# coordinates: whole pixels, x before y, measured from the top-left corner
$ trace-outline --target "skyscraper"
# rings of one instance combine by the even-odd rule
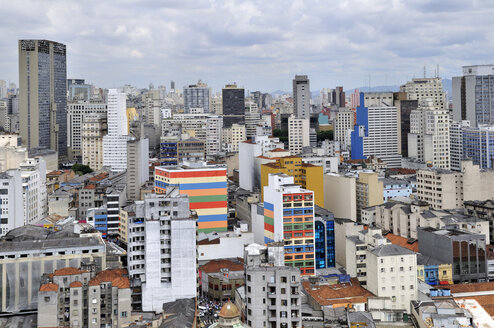
[[[309,118],[310,112],[310,101],[311,97],[309,80],[307,75],[296,75],[293,81],[293,89],[294,109],[294,113],[297,118]]]
[[[127,166],[127,150],[128,128],[126,109],[126,93],[120,93],[115,89],[110,89],[108,93],[107,123],[108,127],[108,134],[103,137],[103,165],[110,167],[112,171],[119,172],[126,170]]]
[[[453,87],[452,91],[453,95],[453,120],[458,121],[465,120],[469,120],[472,127],[484,124],[494,125],[494,103],[492,100],[494,97],[494,65],[477,65],[473,66],[463,66],[463,76],[459,77],[453,77],[452,82]]]
[[[186,113],[189,113],[191,108],[202,108],[204,113],[210,113],[211,95],[211,90],[206,83],[203,83],[200,79],[197,84],[187,86],[183,88],[184,108]]]
[[[431,98],[433,102],[433,106],[438,109],[443,110],[447,109],[446,94],[443,88],[442,79],[438,77],[432,78],[415,78],[408,82],[404,85],[400,87],[400,92],[406,92],[408,100],[418,100],[419,103],[427,98]]]
[[[57,42],[45,40],[19,40],[19,79],[20,87],[19,110],[20,132],[23,142],[28,148],[43,147],[58,151],[60,156],[65,156],[67,152],[67,132],[66,101],[67,97],[66,86],[66,45]]]
[[[240,124],[244,124],[245,120],[244,114],[245,108],[244,109],[245,104],[244,103],[245,99],[244,88],[240,88],[235,84],[226,85],[222,90],[222,104],[224,119],[224,127],[231,127],[235,123]]]

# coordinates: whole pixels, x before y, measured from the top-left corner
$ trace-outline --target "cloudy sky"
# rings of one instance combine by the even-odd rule
[[[223,84],[235,81],[251,91],[291,90],[291,80],[295,74],[309,74],[312,90],[344,84],[345,89],[369,85],[373,86],[402,84],[409,78],[422,76],[424,64],[430,76],[440,64],[440,75],[447,78],[460,74],[461,65],[494,63],[494,1],[470,0],[349,0],[294,1],[284,0],[239,1],[235,0],[113,0],[70,0],[48,1],[0,0],[0,78],[18,83],[18,39],[50,39],[67,44],[68,78],[82,78],[101,87],[114,87],[128,83],[145,88],[151,83],[169,85],[170,80],[176,81],[177,86],[194,83],[201,78],[217,91]]]

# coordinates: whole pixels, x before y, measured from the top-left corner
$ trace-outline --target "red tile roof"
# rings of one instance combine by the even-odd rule
[[[222,259],[224,260],[212,260],[205,264],[200,267],[199,270],[205,273],[214,273],[221,272],[221,269],[227,269],[230,271],[244,271],[244,267],[243,260],[238,259],[238,263],[230,260]]]
[[[274,148],[276,149],[271,150],[271,152],[287,152],[290,150],[287,150],[279,148]]]
[[[104,282],[111,282],[113,287],[116,287],[120,289],[130,288],[130,283],[129,279],[124,275],[127,275],[127,269],[110,269],[101,272],[97,274],[94,278],[89,281],[89,286],[97,286]]]
[[[85,186],[84,189],[95,189],[96,187],[96,185],[94,184],[89,184]]]
[[[408,239],[391,233],[389,233],[384,236],[392,243],[392,244],[400,246],[408,249],[414,252],[418,252],[419,251],[418,242],[416,239],[412,244],[408,243]]]
[[[52,283],[47,283],[42,285],[41,284],[39,291],[42,292],[57,292],[59,288],[60,287],[56,284]]]
[[[374,297],[374,295],[360,285],[360,283],[357,278],[351,278],[351,283],[341,283],[330,285],[311,285],[309,281],[301,282],[306,292],[321,306],[334,305],[339,305],[344,306],[349,303],[366,303],[368,297]]]
[[[69,286],[69,288],[78,288],[83,286],[83,284],[79,281],[76,281],[72,282]]]
[[[52,274],[55,276],[62,276],[69,275],[80,274],[89,271],[83,270],[81,270],[77,268],[71,267],[66,267],[57,270]]]

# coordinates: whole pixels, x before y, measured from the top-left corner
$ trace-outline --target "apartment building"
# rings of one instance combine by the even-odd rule
[[[464,201],[471,200],[485,200],[494,198],[494,184],[488,181],[494,181],[494,171],[481,171],[478,165],[474,165],[471,160],[465,160],[461,162],[461,172],[457,172],[441,169],[422,169],[417,171],[417,198],[430,204],[433,209],[448,209],[461,208]]]
[[[246,125],[233,124],[230,128],[223,129],[223,139],[224,147],[227,152],[239,152],[239,144],[246,140]]]
[[[395,310],[405,310],[410,314],[410,301],[418,299],[417,278],[417,257],[416,253],[406,248],[391,244],[383,244],[367,251],[366,255],[367,271],[367,289],[378,297],[388,298],[391,299],[391,309]]]
[[[350,133],[349,131],[353,130],[354,125],[355,121],[355,115],[354,111],[344,108],[340,108],[337,110],[331,112],[335,115],[333,119],[333,124],[334,140],[339,141],[343,148],[350,146],[351,142],[350,137]]]
[[[110,89],[108,93],[108,104],[107,115],[108,133],[103,138],[103,165],[110,167],[113,172],[121,172],[126,170],[127,166],[127,149],[128,127],[128,119],[126,113],[126,93],[120,93],[115,89]]]
[[[461,171],[461,162],[463,159],[463,129],[470,127],[470,121],[460,121],[462,122],[451,121],[450,126],[450,169],[454,171]]]
[[[125,209],[128,213],[128,240],[127,255],[129,275],[132,288],[132,308],[147,311],[162,312],[163,303],[174,301],[178,299],[195,297],[197,292],[196,247],[196,218],[190,215],[188,197],[180,194],[178,188],[170,188],[163,194],[146,194],[143,200],[135,202],[133,207]]]
[[[257,135],[256,130],[261,121],[261,113],[259,108],[257,104],[251,102],[247,102],[245,105],[245,122],[246,136],[247,138],[251,138]]]
[[[100,170],[103,166],[103,138],[108,132],[108,128],[106,112],[103,114],[97,114],[93,113],[84,115],[83,120],[81,137],[82,141],[82,163],[89,166],[94,170]]]
[[[123,327],[131,323],[131,292],[129,280],[127,276],[127,270],[123,269],[106,270],[96,274],[88,271],[72,267],[66,267],[54,271],[47,281],[40,286],[38,296],[38,327],[44,328],[53,327],[85,327],[98,328],[102,326],[107,327]]]
[[[295,116],[291,115],[288,120],[288,128],[289,144],[289,148],[291,155],[297,155],[303,152],[303,148],[310,146],[310,127],[308,118],[296,118]]]
[[[10,230],[23,226],[25,222],[23,196],[23,188],[21,174],[20,170],[10,170],[0,173],[0,237],[5,235]]]
[[[338,218],[347,218],[353,221],[357,221],[356,180],[355,175],[344,175],[332,173],[328,173],[323,175],[324,189],[324,208],[334,213],[334,216]]]
[[[212,156],[219,155],[222,151],[222,144],[223,136],[222,138],[223,130],[223,118],[220,116],[211,116],[207,118],[206,125],[206,156]]]
[[[472,159],[473,163],[480,166],[481,169],[494,169],[494,126],[483,125],[479,125],[476,127],[464,127],[462,130],[462,138],[463,136],[462,145],[463,147],[462,152],[463,158]]]
[[[285,174],[278,173],[276,174],[270,174],[268,180],[268,185],[264,187],[264,239],[265,243],[274,242],[280,242],[284,241],[285,261],[285,265],[292,266],[299,268],[301,275],[315,275],[314,216],[314,192],[309,190],[304,189],[294,183],[294,178]]]
[[[275,243],[264,246],[256,244],[252,244],[245,247],[245,290],[246,318],[247,324],[251,327],[302,327],[301,304],[301,284],[300,271],[295,267],[287,266],[283,266],[283,244]]]
[[[406,92],[408,100],[418,100],[419,103],[427,98],[431,98],[433,103],[434,107],[440,110],[447,110],[446,93],[443,88],[442,79],[438,77],[432,78],[415,78],[400,87],[400,92]]]
[[[359,172],[358,177],[356,181],[356,202],[357,208],[356,210],[357,218],[360,222],[361,216],[361,210],[367,207],[378,205],[383,203],[383,183],[378,177],[378,173],[371,171],[367,171],[363,170],[365,171]]]

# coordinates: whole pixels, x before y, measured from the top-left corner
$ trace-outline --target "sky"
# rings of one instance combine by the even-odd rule
[[[357,0],[308,0],[304,1],[274,0],[247,1],[227,0],[113,0],[69,0],[49,1],[0,0],[0,79],[18,83],[18,39],[49,39],[67,44],[67,78],[84,78],[89,83],[108,88],[131,84],[138,87],[148,87],[150,83],[169,86],[172,79],[180,89],[184,85],[196,83],[200,79],[218,92],[226,83],[236,82],[250,91],[271,92],[277,90],[291,91],[294,74],[308,74],[312,90],[343,85],[345,89],[363,86],[399,85],[414,77],[422,77],[426,66],[426,76],[433,76],[437,66],[441,77],[448,78],[461,74],[461,66],[494,63],[494,1],[473,0]]]

